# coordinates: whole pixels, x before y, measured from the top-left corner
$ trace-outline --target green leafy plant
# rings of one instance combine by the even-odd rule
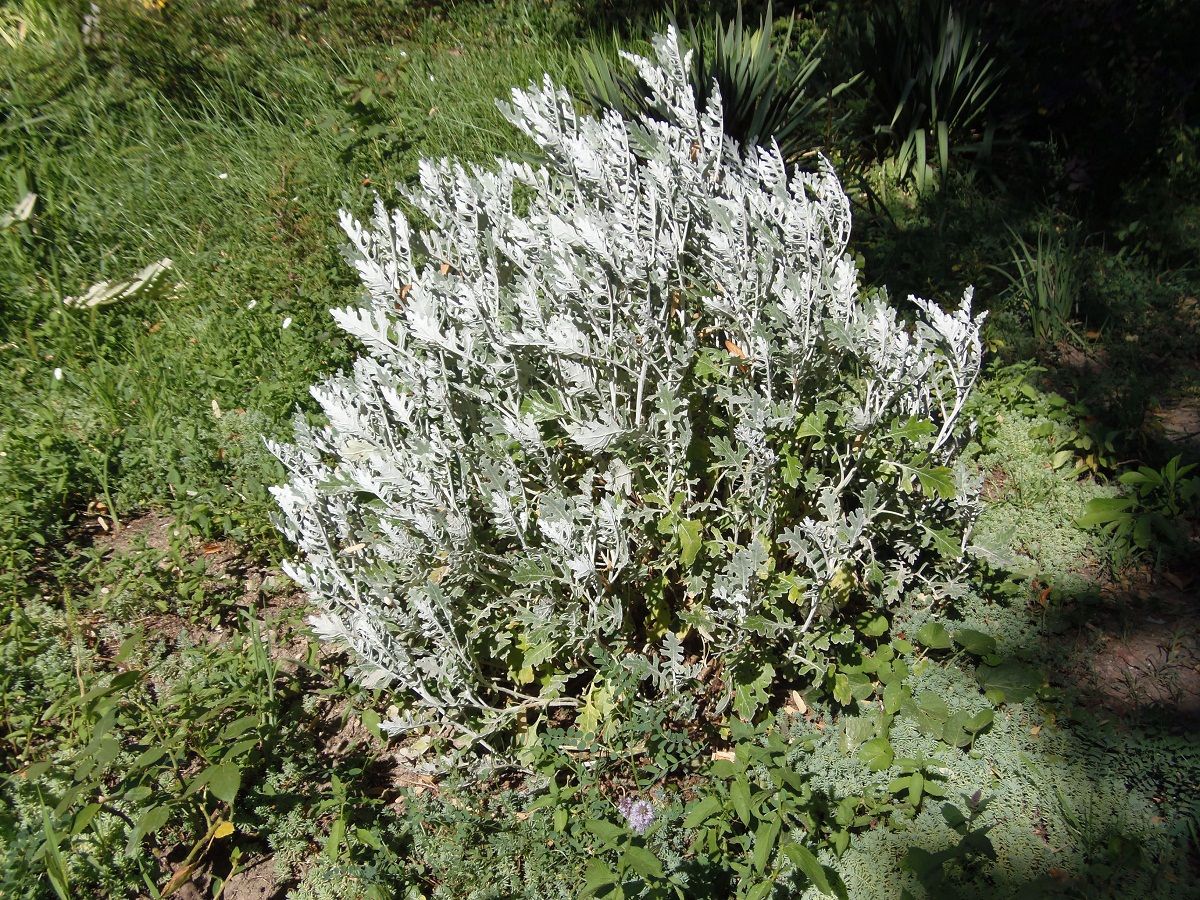
[[[17,768],[5,775],[3,789],[18,796],[35,795],[41,807],[43,841],[26,862],[36,868],[41,860],[56,891],[71,877],[94,884],[100,869],[118,859],[130,861],[148,885],[160,878],[156,861],[139,853],[143,841],[166,840],[170,846],[187,842],[184,869],[190,874],[214,843],[233,836],[237,797],[243,792],[244,772],[256,770],[258,754],[278,730],[278,706],[275,695],[277,664],[252,627],[249,639],[233,645],[221,659],[192,660],[210,668],[205,673],[179,672],[160,698],[154,685],[164,664],[140,668],[130,665],[145,638],[139,631],[125,641],[112,657],[115,673],[81,682],[81,692],[65,693],[26,725],[26,742],[12,758]],[[48,740],[57,748],[49,758],[36,758]],[[14,744],[13,720],[10,714],[5,722],[8,741]],[[5,700],[16,699],[6,685]],[[61,862],[69,854],[70,867]]]
[[[980,827],[977,822],[987,808],[989,801],[981,798],[981,792],[977,790],[974,794],[964,797],[967,813],[949,802],[943,804],[941,810],[943,819],[959,836],[959,842],[950,847],[934,852],[918,847],[909,847],[901,866],[914,874],[930,892],[945,890],[948,864],[966,867],[978,864],[982,860],[996,860],[996,851],[988,834],[994,826],[990,824]]]
[[[732,753],[714,761],[710,771],[713,780],[707,792],[686,808],[682,827],[695,829],[692,847],[702,861],[708,861],[733,874],[734,897],[758,900],[769,896],[784,871],[790,869],[827,896],[845,895],[835,873],[821,864],[808,843],[798,839],[797,834],[814,835],[824,831],[823,805],[804,777],[787,764],[788,745],[770,731],[760,743],[753,731],[737,724],[733,728],[735,743]]]
[[[820,863],[811,844],[812,836],[825,831],[823,802],[786,760],[790,747],[775,733],[737,724],[732,727],[733,749],[717,754],[698,790],[698,797],[684,807],[679,825],[691,838],[683,868],[700,884],[704,896],[765,899],[781,879],[788,878],[832,896],[846,896],[836,872]],[[594,818],[586,820],[586,831],[599,841],[600,854],[589,862],[583,895],[616,898],[646,890],[646,896],[697,896],[698,886],[666,870],[660,860],[646,847],[646,839],[664,827],[646,800],[621,803],[625,825]]]
[[[856,33],[858,60],[866,75],[871,103],[884,120],[873,128],[877,139],[883,139],[892,165],[901,178],[913,177],[922,192],[933,184],[935,170],[944,180],[955,156],[984,162],[991,153],[995,131],[986,117],[1004,73],[970,14],[947,0],[895,0],[873,6]]]
[[[1036,243],[1031,243],[1013,233],[1012,270],[998,269],[1009,281],[1009,294],[1028,317],[1035,341],[1043,348],[1066,337],[1079,338],[1072,326],[1081,291],[1080,258],[1081,244],[1074,230],[1059,231],[1047,228],[1039,228]]]
[[[377,165],[404,150],[408,145],[409,138],[402,123],[397,120],[397,102],[404,94],[406,85],[403,76],[405,58],[401,59],[395,66],[378,70],[367,75],[346,77],[337,81],[336,90],[343,107],[343,116],[332,116],[326,124],[336,130],[342,140],[342,162],[350,163],[358,151],[369,148]]]
[[[718,15],[709,26],[690,26],[686,37],[679,36],[678,52],[682,58],[690,52],[688,75],[700,108],[706,105],[715,85],[722,100],[723,131],[744,146],[776,142],[784,159],[791,162],[812,148],[818,128],[818,116],[829,100],[850,85],[846,82],[824,93],[814,78],[820,66],[819,43],[798,60],[793,57],[793,17],[781,41],[777,43],[770,5],[755,30],[745,24],[740,2],[734,19],[724,23]],[[587,99],[598,108],[615,110],[630,119],[645,115],[661,119],[671,112],[653,99],[651,89],[636,71],[612,65],[607,55],[599,50],[584,50],[579,57],[578,70]]]
[[[623,827],[605,819],[588,819],[584,825],[596,841],[595,850],[599,854],[592,857],[584,874],[584,884],[579,896],[622,900],[627,896],[674,897],[682,898],[686,896],[677,878],[668,875],[658,857],[646,847],[643,835],[647,829]]]
[[[1118,481],[1131,492],[1128,496],[1091,499],[1078,521],[1079,526],[1087,528],[1099,527],[1124,552],[1152,552],[1158,561],[1181,550],[1186,543],[1185,517],[1194,515],[1200,502],[1200,476],[1191,475],[1197,464],[1181,464],[1181,456],[1175,456],[1161,470],[1144,465],[1118,476]]]

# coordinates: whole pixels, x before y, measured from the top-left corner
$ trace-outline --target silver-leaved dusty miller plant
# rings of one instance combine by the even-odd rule
[[[614,113],[587,118],[551,80],[514,92],[502,112],[541,150],[541,165],[501,160],[493,170],[427,159],[406,199],[427,226],[415,234],[408,218],[377,203],[369,225],[341,215],[366,295],[364,306],[333,311],[337,323],[367,347],[352,369],[312,389],[329,424],[313,428],[297,417],[295,445],[271,445],[291,475],[276,491],[281,529],[299,550],[287,571],[324,609],[310,621],[320,637],[347,647],[363,684],[392,689],[402,713],[388,724],[393,732],[440,723],[475,741],[554,705],[587,705],[595,695],[598,656],[636,661],[652,690],[677,691],[704,670],[729,696],[810,653],[804,634],[853,595],[882,606],[910,591],[936,592],[961,574],[980,486],[956,459],[964,438],[963,409],[981,368],[980,318],[971,318],[969,290],[955,313],[914,297],[915,322],[908,323],[880,296],[861,296],[847,249],[850,203],[826,160],[815,174],[788,170],[776,149],[738,147],[722,134],[720,97],[698,110],[673,33],[656,39],[656,61],[630,56],[668,116],[631,122]]]

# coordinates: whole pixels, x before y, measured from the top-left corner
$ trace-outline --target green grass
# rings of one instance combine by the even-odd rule
[[[17,47],[7,79],[6,168],[39,193],[34,221],[5,235],[0,248],[3,288],[13,312],[0,327],[6,376],[0,387],[8,442],[20,432],[65,439],[76,498],[106,495],[118,516],[169,500],[193,507],[208,504],[224,526],[265,538],[263,475],[275,472],[252,447],[261,435],[277,435],[317,375],[349,362],[352,350],[332,326],[327,309],[353,301],[356,283],[340,255],[336,208],[365,209],[374,186],[391,195],[391,184],[414,177],[418,155],[440,146],[479,160],[518,148],[494,107],[493,98],[557,65],[558,44],[507,31],[503,40],[469,8],[465,23],[427,22],[416,39],[393,45],[316,47],[293,36],[257,63],[271,68],[271,87],[254,88],[210,73],[182,100],[164,96],[163,85],[130,76],[121,61],[108,68],[86,57],[64,27],[50,41]],[[61,300],[104,278],[122,277],[163,256],[175,261],[171,297],[81,312],[64,310]],[[395,91],[376,112],[402,140],[389,157],[353,145],[358,122],[339,99],[337,87],[349,79],[373,80],[378,72],[393,80]],[[42,524],[50,528],[62,501],[48,498]]]
[[[191,861],[205,891],[258,860],[297,897],[574,897],[591,844],[526,808],[547,782],[499,773],[482,797],[470,779],[431,786],[418,748],[382,741],[377,726],[390,701],[351,686],[340,658],[322,655],[300,623],[306,610],[274,566],[286,553],[271,524],[268,487],[282,476],[262,439],[285,436],[313,381],[352,360],[356,348],[333,327],[327,309],[355,301],[358,283],[340,256],[336,209],[365,210],[375,189],[391,200],[424,156],[452,155],[481,162],[527,149],[495,110],[494,99],[547,71],[569,80],[573,49],[621,9],[607,4],[366,2],[300,4],[169,0],[160,13],[123,0],[101,4],[101,45],[83,46],[78,4],[21,0],[0,11],[0,209],[36,191],[35,215],[0,235],[0,894],[50,898],[56,845],[71,896],[151,896]],[[1008,573],[985,568],[947,613],[958,624],[996,636],[1001,656],[1049,676],[1026,702],[989,704],[967,653],[909,648],[914,688],[944,695],[955,708],[996,708],[995,724],[969,754],[897,718],[896,754],[928,756],[947,769],[953,804],[981,789],[997,861],[974,856],[937,802],[860,827],[839,867],[853,897],[894,896],[896,883],[931,896],[1082,896],[1090,879],[1112,887],[1105,896],[1192,896],[1197,808],[1185,789],[1200,770],[1180,723],[1100,726],[1063,661],[1064,636],[1103,611],[1097,597],[1113,566],[1113,548],[1073,524],[1089,499],[1116,493],[1105,481],[1131,459],[1159,465],[1180,450],[1153,428],[1153,410],[1196,393],[1196,312],[1180,302],[1198,294],[1195,130],[1159,136],[1166,163],[1129,180],[1115,220],[1092,221],[1070,196],[1042,192],[1034,175],[1011,176],[1004,192],[980,180],[955,180],[931,199],[868,172],[884,205],[860,213],[855,240],[869,282],[946,298],[973,281],[992,312],[991,352],[1001,362],[1040,352],[1046,371],[1023,380],[997,367],[980,393],[978,466],[998,485],[980,528],[1012,557]],[[1013,231],[1036,235],[1038,223],[1079,218],[1089,254],[1074,312],[1101,368],[1080,368],[1033,341],[1019,301],[1003,296]],[[815,718],[780,717],[794,763],[835,799],[868,793],[889,779],[866,771],[844,741],[865,710],[811,698]],[[80,312],[61,301],[166,256],[174,261],[168,294]],[[681,822],[694,774],[662,794],[664,829],[651,844],[672,872],[700,881]],[[934,616],[916,597],[894,612],[891,633],[916,632]],[[227,789],[194,779],[223,764],[241,773],[234,803]],[[912,861],[960,845],[968,848],[931,874]],[[602,790],[571,810],[613,816]],[[1091,433],[1113,434],[1111,452],[1087,454]],[[631,39],[644,36],[633,17],[622,22]],[[1037,165],[1053,166],[1052,151],[1032,152]],[[1058,454],[1087,461],[1077,472]]]

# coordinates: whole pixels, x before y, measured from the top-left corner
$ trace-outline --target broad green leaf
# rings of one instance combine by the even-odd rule
[[[875,689],[875,684],[867,675],[860,672],[852,672],[847,675],[849,681],[852,697],[860,701],[865,700],[874,695]]]
[[[154,806],[143,813],[129,837],[126,848],[130,852],[136,849],[142,838],[154,833],[166,823],[170,816],[170,809],[165,806]]]
[[[865,637],[879,637],[887,632],[889,625],[887,617],[883,615],[869,617],[859,626],[859,630]]]
[[[796,868],[800,870],[812,883],[819,890],[823,893],[831,896],[835,894],[824,869],[815,855],[806,847],[794,842],[788,842],[783,848],[785,853]]]
[[[948,706],[942,697],[931,691],[923,691],[917,699],[917,703],[921,710],[940,721],[944,722],[950,714]]]
[[[914,772],[910,777],[909,783],[908,796],[909,803],[914,807],[919,806],[924,792],[925,782],[924,775],[920,772]]]
[[[695,803],[688,811],[682,826],[687,829],[694,828],[719,812],[722,807],[721,799],[715,795],[709,795]]]
[[[894,752],[889,740],[885,737],[877,737],[866,742],[859,748],[858,755],[871,771],[883,771],[890,767],[894,757]]]
[[[1066,449],[1056,452],[1051,459],[1051,466],[1055,469],[1060,469],[1074,462],[1075,458],[1074,450]]]
[[[736,812],[744,825],[749,826],[751,819],[751,795],[749,785],[744,775],[740,775],[730,786],[730,798]]]
[[[815,413],[809,413],[802,421],[798,427],[796,434],[797,439],[809,437],[822,438],[825,433],[825,428],[823,420]]]
[[[583,890],[580,897],[588,897],[594,895],[601,889],[616,884],[618,877],[607,864],[598,858],[593,857],[588,863],[585,873],[585,878]]]
[[[853,694],[850,681],[848,676],[839,672],[834,679],[833,696],[836,702],[843,706],[849,705],[853,699]]]
[[[743,719],[747,721],[751,720],[757,711],[769,698],[768,690],[774,679],[775,673],[774,667],[769,663],[765,663],[751,682],[737,682],[735,685],[733,706],[738,715]]]
[[[605,820],[593,819],[588,819],[585,826],[591,833],[607,843],[612,844],[618,842],[626,836],[626,830],[615,824]]]
[[[739,766],[733,761],[726,759],[717,759],[712,762],[710,769],[712,776],[719,779],[729,779],[734,777],[738,772],[743,770],[745,766]]]
[[[101,808],[99,803],[89,803],[82,808],[75,816],[72,826],[71,831],[72,836],[79,834],[89,825]]]
[[[703,524],[698,520],[681,519],[678,524],[678,535],[681,547],[681,562],[685,568],[690,568],[694,562],[702,546]]]
[[[963,726],[973,734],[977,733],[991,725],[994,720],[994,714],[992,710],[988,709],[984,709],[969,718]]]
[[[643,878],[652,879],[662,879],[665,874],[661,863],[655,855],[643,847],[635,845],[629,845],[625,851],[621,861],[623,867],[627,866]]]
[[[221,733],[221,740],[232,740],[238,738],[247,731],[257,726],[260,720],[258,716],[252,715],[247,715],[234,720],[224,727]]]
[[[951,746],[958,747],[966,747],[972,740],[966,730],[966,724],[971,718],[966,712],[957,711],[947,718],[941,737],[944,742]]]
[[[930,649],[942,650],[951,648],[951,638],[944,625],[939,622],[928,622],[916,632],[915,639],[924,646]]]
[[[1079,526],[1086,528],[1122,520],[1127,517],[1135,504],[1135,500],[1128,498],[1096,498],[1088,502],[1083,513],[1076,521]]]
[[[382,738],[382,733],[380,729],[381,718],[378,712],[372,708],[364,708],[361,713],[361,720],[364,728],[375,738]]]
[[[995,640],[992,636],[976,630],[963,628],[955,631],[953,635],[954,642],[970,653],[979,656],[988,656],[997,653],[997,645]]]
[[[1042,687],[1043,677],[1040,670],[1030,665],[1014,660],[1006,660],[994,666],[982,664],[976,668],[976,676],[985,691],[999,693],[1007,702],[1022,702]]]
[[[26,780],[31,782],[41,777],[53,768],[53,763],[49,761],[44,760],[32,764],[23,770],[23,775]]]
[[[844,735],[846,751],[852,752],[872,738],[876,733],[875,721],[868,717],[851,717],[846,723]]]
[[[760,874],[764,873],[773,852],[776,840],[780,831],[780,822],[777,818],[760,824],[755,834],[752,862],[755,871]]]
[[[340,816],[333,823],[331,829],[324,846],[324,852],[327,859],[332,863],[336,863],[339,858],[346,828],[346,820]]]
[[[950,468],[942,466],[929,468],[917,468],[913,470],[927,496],[932,498],[953,499],[956,493],[954,474]]]
[[[376,850],[381,850],[384,844],[377,831],[360,828],[355,828],[355,836],[359,842]]]
[[[98,766],[105,767],[115,759],[119,755],[121,750],[120,743],[112,737],[105,737],[100,741],[93,754],[93,759]]]
[[[960,538],[950,531],[945,529],[936,529],[926,526],[922,526],[931,539],[934,549],[945,558],[956,559],[962,555],[962,549]]]
[[[916,441],[927,437],[933,434],[936,428],[933,422],[911,417],[901,425],[893,427],[892,431],[886,436],[891,439],[902,438]]]
[[[233,763],[226,762],[209,767],[206,781],[212,794],[219,799],[232,804],[238,792],[241,782],[241,772],[239,767]]]
[[[131,769],[135,770],[149,766],[156,762],[164,756],[166,752],[164,748],[160,747],[152,747],[140,754],[131,764]]]
[[[899,711],[909,693],[907,688],[898,680],[894,680],[887,684],[884,689],[882,698],[885,713],[893,715]]]

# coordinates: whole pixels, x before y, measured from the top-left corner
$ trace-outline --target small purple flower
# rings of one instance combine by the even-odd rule
[[[656,814],[653,806],[648,800],[625,797],[618,802],[618,808],[626,820],[628,825],[632,831],[639,835],[644,835],[656,819]]]

